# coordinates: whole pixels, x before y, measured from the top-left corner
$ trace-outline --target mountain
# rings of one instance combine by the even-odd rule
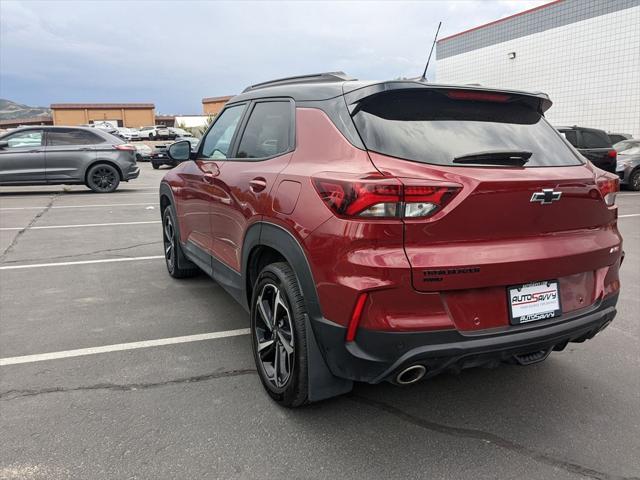
[[[5,99],[0,99],[0,120],[10,120],[28,118],[43,116],[51,116],[51,109],[44,107],[34,107],[18,103]]]

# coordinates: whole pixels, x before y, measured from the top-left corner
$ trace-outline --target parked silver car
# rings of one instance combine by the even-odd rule
[[[115,191],[121,181],[127,181],[137,178],[139,174],[139,168],[136,163],[136,148],[120,139],[100,129],[83,127],[56,127],[40,126],[16,129],[0,137],[0,185],[73,184],[84,184],[95,192],[106,193]]]
[[[616,172],[620,178],[621,184],[626,186],[632,190],[636,191],[640,191],[640,140],[634,139],[629,139],[616,143],[614,146],[618,154]]]

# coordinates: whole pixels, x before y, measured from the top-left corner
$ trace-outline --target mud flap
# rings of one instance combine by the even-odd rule
[[[353,381],[336,377],[330,371],[326,364],[314,335],[309,316],[305,314],[305,320],[308,362],[308,398],[310,402],[314,402],[322,400],[347,393],[353,389]]]

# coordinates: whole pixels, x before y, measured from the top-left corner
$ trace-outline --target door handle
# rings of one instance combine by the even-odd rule
[[[250,188],[255,193],[263,191],[266,188],[267,184],[266,180],[262,177],[256,177],[249,182]]]

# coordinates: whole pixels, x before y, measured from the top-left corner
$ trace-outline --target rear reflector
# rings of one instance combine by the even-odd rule
[[[617,158],[617,151],[615,150],[609,150],[607,154],[609,158]]]
[[[346,342],[354,342],[356,334],[361,317],[368,294],[365,292],[359,295],[356,301],[356,303],[349,322],[345,339]]]
[[[314,186],[323,201],[336,215],[344,217],[357,218],[387,219],[392,218],[425,218],[433,215],[451,200],[459,190],[460,186],[444,185],[404,185],[396,178],[371,176],[364,179],[359,179],[352,181],[318,178],[313,179]]]
[[[597,186],[600,193],[607,206],[611,206],[615,204],[616,193],[620,190],[620,181],[618,177],[607,174],[602,176],[597,179]]]
[[[482,101],[504,103],[508,101],[511,97],[510,95],[500,93],[488,92],[465,90],[448,90],[446,94],[449,98],[456,100]]]

